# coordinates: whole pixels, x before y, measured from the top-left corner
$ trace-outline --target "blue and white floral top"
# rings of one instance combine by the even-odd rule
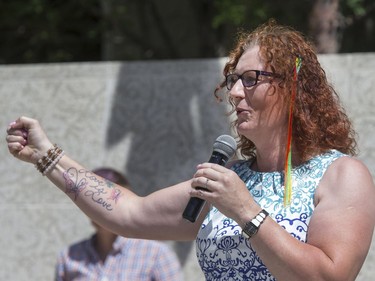
[[[288,231],[293,237],[305,243],[309,222],[314,210],[314,194],[317,187],[326,170],[333,161],[345,155],[335,150],[332,150],[324,154],[315,157],[292,170],[292,199],[290,207],[283,207],[284,184],[284,172],[257,172],[250,169],[252,161],[240,161],[231,167],[245,183],[256,202],[269,213],[271,218]],[[220,213],[216,208],[212,207],[205,219],[198,234],[196,241],[196,254],[200,265],[207,281],[242,280],[256,281],[261,280],[276,280],[271,274],[252,248],[251,241],[241,236],[242,229],[236,222]]]

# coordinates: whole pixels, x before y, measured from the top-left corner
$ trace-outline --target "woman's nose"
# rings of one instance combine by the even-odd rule
[[[244,98],[245,96],[244,87],[242,83],[241,79],[238,79],[229,92],[230,96],[233,98]]]

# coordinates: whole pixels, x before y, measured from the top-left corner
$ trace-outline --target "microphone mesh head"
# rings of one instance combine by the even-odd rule
[[[234,154],[237,148],[237,144],[235,140],[232,136],[228,135],[220,135],[215,141],[213,147],[213,151],[215,151],[223,154],[228,157],[228,159],[232,157]]]

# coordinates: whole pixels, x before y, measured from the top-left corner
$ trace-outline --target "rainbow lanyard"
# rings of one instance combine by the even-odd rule
[[[288,128],[287,143],[285,159],[284,176],[284,206],[288,206],[291,202],[292,192],[292,172],[291,174],[292,166],[292,154],[291,150],[292,142],[292,126],[293,108],[296,95],[298,88],[298,74],[302,64],[302,59],[298,56],[295,61],[295,64],[293,72],[293,77],[294,85],[292,89],[289,113]]]

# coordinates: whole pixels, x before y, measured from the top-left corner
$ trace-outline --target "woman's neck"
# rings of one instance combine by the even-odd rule
[[[278,147],[274,147],[273,150],[269,149],[257,149],[256,154],[256,159],[252,165],[252,169],[256,171],[263,172],[267,172],[280,171],[284,170],[286,156],[285,154],[286,152],[285,147],[280,146]],[[302,163],[299,159],[298,154],[292,148],[292,166],[297,166]]]

